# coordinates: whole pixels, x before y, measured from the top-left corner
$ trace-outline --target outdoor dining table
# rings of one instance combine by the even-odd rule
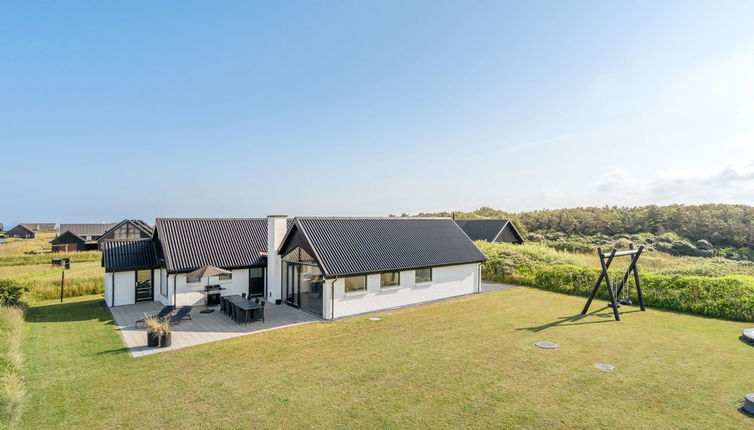
[[[244,298],[239,295],[231,295],[222,297],[231,304],[235,306],[240,310],[244,312],[244,317],[242,321],[237,321],[245,323],[250,321],[250,315],[254,310],[263,308],[261,304],[255,303],[248,299]]]

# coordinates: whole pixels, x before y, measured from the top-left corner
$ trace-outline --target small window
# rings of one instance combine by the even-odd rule
[[[221,281],[226,280],[231,280],[232,278],[232,273],[228,273],[230,274],[222,274],[218,275],[218,279]]]
[[[415,272],[415,282],[417,283],[430,282],[432,281],[432,269],[430,268],[425,268],[423,269],[417,269]]]
[[[363,291],[367,290],[366,289],[366,276],[358,276],[354,277],[349,277],[345,278],[345,292]]]
[[[400,272],[389,272],[381,274],[381,288],[397,286],[400,284]]]
[[[201,281],[201,278],[195,277],[191,277],[187,276],[187,283],[197,283]]]

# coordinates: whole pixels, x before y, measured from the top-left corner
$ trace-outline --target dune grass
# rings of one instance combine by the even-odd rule
[[[624,322],[614,322],[602,302],[595,302],[592,315],[578,316],[584,299],[528,288],[519,288],[379,313],[380,322],[361,317],[305,325],[133,359],[128,355],[106,309],[93,298],[77,298],[63,304],[44,303],[33,306],[27,314],[25,349],[27,394],[21,428],[90,428],[243,427],[249,422],[256,428],[657,428],[741,428],[754,425],[754,421],[737,410],[744,394],[752,390],[750,370],[754,349],[737,339],[746,324],[654,310],[642,313],[624,306]],[[543,351],[531,345],[539,339],[559,342],[561,349]],[[617,366],[611,373],[594,368],[597,361]]]
[[[62,268],[54,267],[49,264],[41,264],[37,265],[11,266],[0,266],[0,279],[11,279],[16,280],[29,287],[26,299],[33,301],[51,299],[59,297]],[[85,262],[83,263],[71,263],[71,268],[65,271],[65,284],[64,293],[65,297],[72,297],[95,294],[103,294],[104,270],[99,262]]]
[[[18,266],[29,265],[50,264],[51,258],[70,258],[72,262],[93,262],[100,261],[101,255],[99,251],[72,252],[64,253],[52,253],[50,241],[55,238],[56,232],[38,232],[36,239],[28,239],[10,238],[4,239],[4,243],[0,243],[0,267],[5,266]]]

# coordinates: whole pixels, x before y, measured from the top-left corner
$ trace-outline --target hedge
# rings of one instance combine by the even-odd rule
[[[643,298],[647,306],[713,317],[744,321],[754,321],[754,279],[744,276],[703,277],[699,276],[670,276],[650,274],[641,274]],[[586,268],[569,265],[564,265],[534,268],[528,267],[521,274],[516,269],[512,273],[507,270],[501,271],[486,264],[482,274],[485,279],[503,282],[511,282],[566,294],[588,296],[600,272],[599,269]],[[631,282],[628,288],[632,299],[636,304],[636,291]],[[603,286],[599,291],[598,298],[607,299],[607,290]]]

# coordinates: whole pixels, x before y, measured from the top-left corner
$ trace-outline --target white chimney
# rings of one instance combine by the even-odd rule
[[[283,296],[282,289],[282,265],[281,258],[277,252],[287,231],[287,215],[272,215],[267,216],[268,232],[267,278],[268,301],[282,300]]]

